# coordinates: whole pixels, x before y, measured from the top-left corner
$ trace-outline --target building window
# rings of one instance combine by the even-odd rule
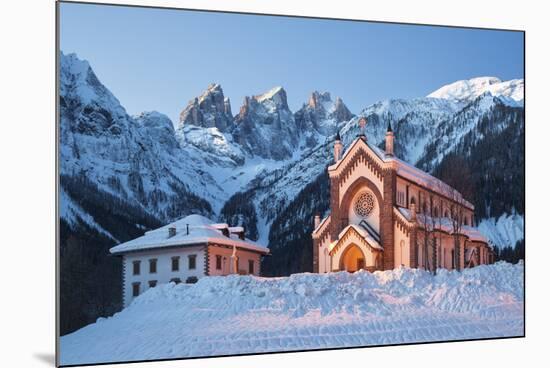
[[[222,256],[220,255],[216,255],[216,270],[221,270],[222,268]]]
[[[157,259],[150,259],[149,262],[149,272],[152,273],[157,273]]]
[[[248,270],[249,274],[254,274],[254,262],[253,260],[249,260],[248,263]]]
[[[176,256],[171,258],[172,262],[172,271],[179,271],[179,261],[180,257],[178,256]]]
[[[157,280],[150,280],[148,283],[150,288],[154,288],[157,284]]]
[[[398,191],[397,194],[397,204],[401,206],[405,206],[405,193],[401,191]]]
[[[173,283],[177,284],[181,283],[181,279],[179,278],[173,278],[169,281],[171,282],[175,282]]]
[[[136,283],[132,283],[132,293],[133,297],[135,297],[139,296],[140,292],[140,283],[138,282],[134,282]]]
[[[369,216],[373,212],[375,205],[375,200],[372,194],[368,192],[364,192],[358,196],[355,202],[354,209],[356,214],[361,217],[365,218]]]
[[[189,269],[196,269],[196,255],[189,255],[188,258],[188,263]]]
[[[140,273],[140,265],[141,261],[133,261],[133,275],[139,275]]]

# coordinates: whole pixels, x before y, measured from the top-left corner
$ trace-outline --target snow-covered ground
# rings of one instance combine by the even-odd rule
[[[401,269],[371,273],[296,274],[286,278],[262,278],[246,276],[213,277],[203,278],[196,285],[169,284],[150,289],[135,300],[129,307],[109,318],[103,319],[61,338],[61,364],[74,364],[236,354],[272,351],[285,351],[461,339],[468,339],[524,335],[523,307],[523,264],[513,265],[503,262],[489,266],[481,266],[461,272],[441,270],[435,277],[421,270]]]

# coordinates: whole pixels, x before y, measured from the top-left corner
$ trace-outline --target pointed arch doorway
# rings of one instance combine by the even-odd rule
[[[351,243],[345,250],[342,255],[340,259],[340,270],[345,270],[349,272],[355,272],[361,269],[365,269],[365,256],[360,248],[355,243]]]

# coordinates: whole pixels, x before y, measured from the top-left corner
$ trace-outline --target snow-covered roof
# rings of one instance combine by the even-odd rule
[[[352,224],[351,224],[347,226],[339,233],[338,237],[339,239],[343,236],[344,236],[348,229],[353,228],[360,236],[364,238],[371,247],[380,250],[384,250],[383,248],[377,240],[369,234],[367,230],[362,227],[358,225]]]
[[[319,227],[316,227],[313,231],[313,233],[317,233],[324,225],[327,220],[329,219],[330,215],[329,213],[329,215],[325,217],[325,218],[321,220],[318,226]]]
[[[417,214],[417,223],[421,226],[426,222],[436,224],[436,229],[452,234],[454,232],[451,219],[444,217],[438,218],[433,222],[431,216],[426,216],[422,214]],[[482,242],[489,244],[488,240],[477,228],[472,226],[462,225],[460,231],[460,233],[468,237],[471,241],[475,241]],[[406,219],[410,221],[411,217],[411,211],[405,208],[399,207],[398,210]]]
[[[244,229],[240,227],[229,228],[227,224],[218,224],[203,216],[199,215],[190,215],[157,229],[146,232],[143,236],[118,245],[110,249],[111,254],[120,254],[130,252],[145,250],[209,243],[223,244],[266,254],[269,253],[269,249],[249,239],[242,240],[230,230],[229,238],[221,233],[221,229],[225,228],[234,229]],[[170,236],[169,232],[169,228],[176,228],[175,236]],[[190,230],[187,234],[187,226]]]
[[[244,228],[240,226],[236,226],[234,227],[230,227],[228,228],[231,233],[240,233],[244,232]]]

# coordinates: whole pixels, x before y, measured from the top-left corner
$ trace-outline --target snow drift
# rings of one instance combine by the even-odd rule
[[[107,319],[100,318],[97,322],[61,338],[61,364],[74,364],[236,354],[273,351],[285,351],[445,340],[468,339],[524,335],[523,307],[523,262],[516,265],[501,262],[491,266],[481,266],[461,272],[441,270],[435,277],[422,270],[407,269],[370,273],[297,274],[283,278],[262,278],[246,276],[212,277],[203,278],[195,285],[169,284],[150,289],[135,300],[128,308]]]

